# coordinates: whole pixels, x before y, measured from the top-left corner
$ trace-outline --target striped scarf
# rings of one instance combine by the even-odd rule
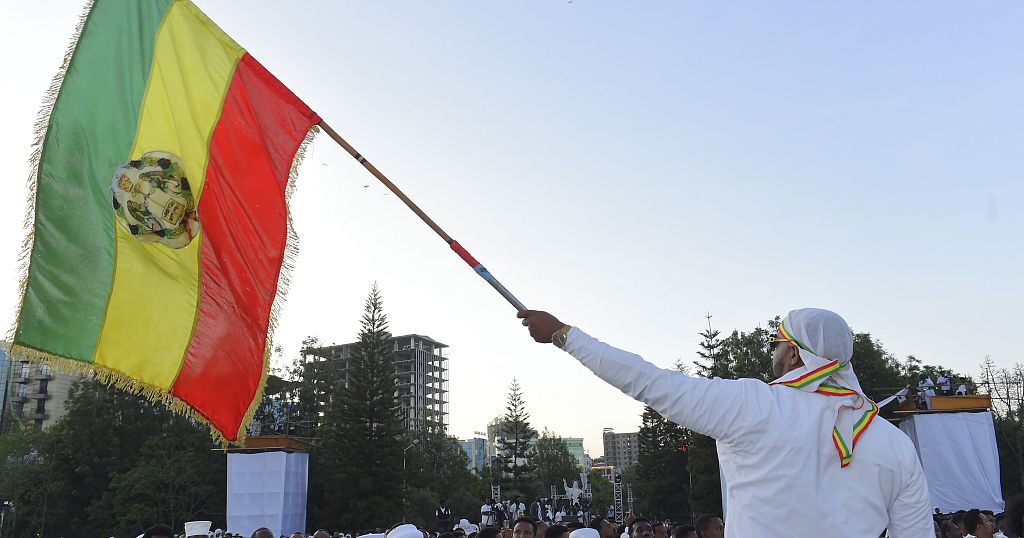
[[[863,393],[850,361],[852,356],[853,336],[849,327],[839,315],[827,310],[817,309],[799,309],[789,313],[780,325],[778,333],[780,337],[796,346],[804,365],[785,374],[771,383],[840,399],[835,422],[831,434],[831,440],[838,454],[841,467],[847,467],[853,459],[853,453],[858,441],[878,414],[878,407]]]

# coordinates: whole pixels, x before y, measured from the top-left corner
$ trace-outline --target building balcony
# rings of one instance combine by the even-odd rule
[[[37,372],[32,375],[32,380],[52,380],[53,378],[52,374],[47,373]]]
[[[16,384],[25,384],[30,382],[30,378],[18,375],[12,378],[12,382]]]
[[[27,403],[30,399],[26,396],[13,396],[11,399],[12,403]]]
[[[43,413],[32,412],[34,413],[26,413],[24,417],[33,420],[44,420],[50,417],[47,415],[49,414]]]
[[[41,392],[34,393],[29,393],[27,396],[28,398],[38,400],[43,400],[50,399],[51,395],[49,393]]]

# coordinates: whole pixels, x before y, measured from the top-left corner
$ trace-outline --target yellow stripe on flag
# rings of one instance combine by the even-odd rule
[[[116,222],[116,257],[113,284],[94,363],[119,371],[152,387],[168,390],[175,380],[191,337],[198,306],[201,232],[185,248],[175,249],[156,243],[141,242]],[[138,128],[131,155],[134,160],[151,151],[165,151],[178,155],[182,160],[197,207],[204,180],[208,158],[208,145],[237,63],[246,52],[187,0],[177,0],[168,10],[157,36],[150,78],[142,104]]]

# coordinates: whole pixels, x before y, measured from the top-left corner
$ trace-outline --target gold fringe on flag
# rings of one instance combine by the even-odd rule
[[[83,9],[59,69],[46,91],[34,125],[30,159],[30,174],[27,182],[28,192],[24,222],[25,236],[19,254],[19,301],[12,326],[9,330],[5,348],[11,360],[26,360],[33,363],[45,364],[57,372],[86,377],[165,406],[195,422],[207,425],[214,442],[225,448],[232,443],[210,425],[209,421],[186,403],[163,389],[147,384],[105,367],[14,344],[19,316],[27,292],[33,246],[39,169],[52,113],[77,45],[96,1],[89,0]],[[315,125],[309,131],[297,149],[290,170],[285,195],[288,209],[286,246],[270,316],[261,376],[255,395],[240,425],[235,444],[244,446],[249,426],[263,399],[273,346],[273,337],[290,284],[291,274],[298,256],[299,239],[292,222],[290,201],[295,188],[297,176],[306,152],[319,130]]]

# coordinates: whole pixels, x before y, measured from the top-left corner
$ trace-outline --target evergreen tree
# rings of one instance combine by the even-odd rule
[[[703,338],[700,345],[701,349],[698,352],[699,360],[694,361],[697,375],[710,378],[717,377],[724,379],[729,379],[733,378],[731,365],[727,354],[722,351],[722,342],[720,338],[720,331],[713,329],[711,325],[711,313],[706,315],[708,322],[708,329],[698,334]]]
[[[321,483],[323,513],[314,516],[318,526],[340,527],[361,529],[387,527],[400,517],[402,496],[404,434],[399,402],[396,395],[397,385],[387,322],[379,289],[375,283],[365,303],[358,342],[354,346],[347,382],[338,382],[324,419],[323,440],[317,455],[316,476]]]
[[[537,432],[529,424],[529,414],[526,410],[520,386],[517,380],[513,379],[507,401],[506,412],[503,419],[500,431],[501,435],[497,441],[497,448],[502,460],[504,477],[503,484],[503,496],[510,496],[514,492],[523,493],[522,489],[525,484],[525,479],[530,473],[531,469],[528,459],[531,441],[537,436]]]
[[[713,438],[694,432],[689,432],[690,441],[687,453],[691,487],[689,494],[690,509],[696,514],[722,514],[720,474],[716,443]],[[713,330],[710,323],[711,315],[708,313],[708,329],[699,335],[703,338],[698,353],[700,360],[694,362],[699,376],[710,377],[731,378],[731,368],[728,357],[722,350],[722,344],[717,330]]]
[[[637,481],[633,487],[639,512],[651,517],[681,519],[681,516],[689,514],[689,502],[688,445],[690,432],[665,418],[648,406],[643,412],[642,423],[639,433],[639,453],[636,468]]]
[[[771,369],[771,352],[769,344],[769,339],[778,328],[779,318],[769,321],[769,330],[759,327],[750,332],[744,332],[735,330],[721,342],[721,352],[728,358],[724,361],[731,366],[731,379],[750,378],[768,382],[774,379],[774,375]]]

